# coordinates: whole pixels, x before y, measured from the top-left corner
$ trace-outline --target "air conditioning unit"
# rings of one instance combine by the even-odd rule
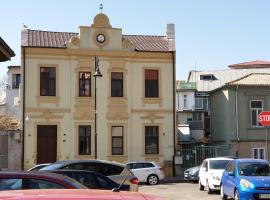
[[[14,106],[16,106],[20,105],[21,100],[20,97],[14,97]]]

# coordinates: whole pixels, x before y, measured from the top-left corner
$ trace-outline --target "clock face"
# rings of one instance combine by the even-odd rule
[[[97,40],[99,43],[103,43],[105,40],[105,36],[102,34],[98,34],[97,36]]]

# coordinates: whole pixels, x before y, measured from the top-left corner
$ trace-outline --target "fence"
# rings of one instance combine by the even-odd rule
[[[230,156],[230,145],[209,146],[190,145],[183,144],[182,143],[181,154],[183,157],[183,163],[182,168],[187,168],[200,165],[205,158],[217,157],[224,156]]]

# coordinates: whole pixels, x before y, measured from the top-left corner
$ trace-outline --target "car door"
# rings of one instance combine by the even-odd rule
[[[132,171],[134,175],[138,178],[139,182],[143,182],[147,180],[145,180],[146,172],[144,171],[143,164],[144,163],[133,163],[133,167]]]
[[[232,175],[230,175],[228,174],[227,181],[227,187],[228,195],[232,197],[234,196],[234,192],[235,184],[236,184],[235,182],[237,174],[236,173],[236,164],[234,160],[231,164],[230,170],[231,171],[227,173],[232,173],[234,174]]]

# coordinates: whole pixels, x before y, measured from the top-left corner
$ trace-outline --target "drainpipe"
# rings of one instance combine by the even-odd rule
[[[239,151],[238,153],[239,149],[239,139],[240,141],[239,136],[239,120],[238,105],[238,85],[236,86],[235,97],[235,102],[236,118],[236,132],[237,140],[236,153],[236,157],[238,157]]]
[[[175,101],[176,97],[176,88],[175,84],[176,86],[175,72],[176,68],[175,70],[175,53],[177,52],[173,51],[172,53],[173,67],[173,114],[174,112],[173,117],[173,130],[174,136],[173,140],[174,146],[173,163],[173,175],[174,177],[176,173],[175,172],[175,164],[176,148],[176,105]]]
[[[24,144],[25,138],[24,140],[25,132],[25,95],[26,97],[25,92],[25,47],[22,47],[22,57],[23,61],[22,59],[23,67],[22,65],[23,69],[23,77],[22,75],[23,81],[23,97],[21,101],[23,103],[22,108],[22,139],[21,137],[22,145],[22,149],[21,166],[22,170],[24,170]]]

